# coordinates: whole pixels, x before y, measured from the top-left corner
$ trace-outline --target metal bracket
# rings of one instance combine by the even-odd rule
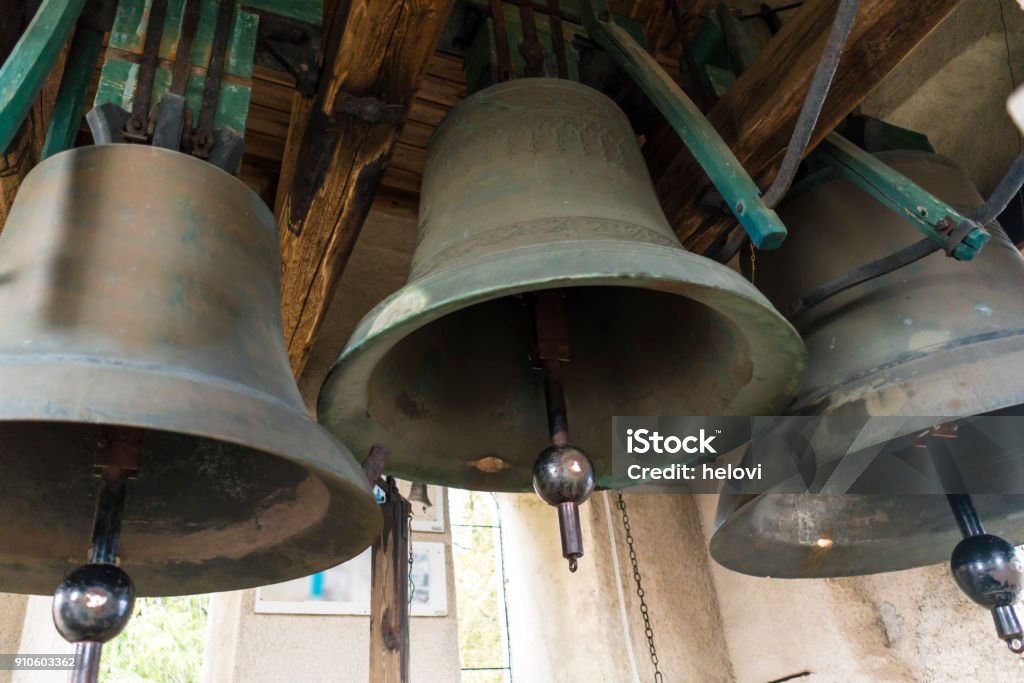
[[[385,447],[378,445],[374,445],[371,449],[368,455],[362,464],[363,472],[371,486],[378,485],[387,463],[391,456],[390,451]],[[386,487],[381,486],[382,490]]]
[[[321,74],[319,69],[320,37],[319,28],[300,21],[265,12],[258,12],[260,18],[259,23],[255,63],[272,68],[282,68],[295,79],[296,88],[303,96],[312,97],[316,92]]]
[[[334,114],[346,114],[370,124],[384,123],[390,125],[400,125],[405,119],[406,107],[402,105],[388,104],[374,97],[360,97],[340,90],[335,97]]]
[[[95,144],[112,144],[124,142],[123,132],[130,115],[122,108],[112,103],[108,102],[95,107],[85,115]]]
[[[763,203],[760,191],[731,150],[699,109],[647,51],[626,31],[615,24],[607,0],[584,0],[582,7],[584,25],[591,37],[615,59],[659,109],[708,175],[733,214],[758,248],[773,249],[781,245],[787,234],[786,228],[777,214]]]
[[[917,448],[928,448],[927,438],[930,437],[939,439],[952,440],[958,438],[958,424],[954,422],[936,424],[928,429],[918,433],[913,436],[913,445]]]
[[[939,199],[840,135],[832,133],[815,150],[817,160],[833,168],[888,207],[945,250],[947,254],[961,261],[971,261],[990,239],[990,235],[984,227]]]

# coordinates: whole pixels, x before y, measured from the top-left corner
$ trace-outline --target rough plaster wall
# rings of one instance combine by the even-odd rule
[[[860,641],[878,651],[889,651],[903,663],[909,679],[941,683],[960,681],[1019,681],[1024,679],[1024,662],[1013,656],[995,636],[992,619],[987,611],[973,604],[956,587],[945,564],[915,570],[835,581],[835,595],[861,603],[864,622],[880,631],[870,642]]]
[[[54,627],[52,619],[52,596],[34,596],[29,596],[24,611],[24,618],[21,628],[20,643],[18,649],[4,652],[18,652],[24,654],[70,654],[74,652],[74,646],[64,641]],[[12,672],[11,683],[67,683],[68,671],[37,671],[24,670]]]
[[[575,681],[635,681],[627,647],[614,573],[604,496],[609,495],[631,647],[640,680],[652,680],[653,674],[619,513],[614,504],[614,495],[598,493],[581,510],[586,552],[577,573],[571,575],[561,554],[555,511],[531,494],[497,494],[504,536],[506,583],[514,679],[536,683]],[[693,503],[680,505],[687,497],[625,495],[662,670],[666,681],[731,681],[732,675],[699,521]]]
[[[255,614],[256,590],[215,594],[211,600],[209,629],[202,673],[202,683],[276,683],[280,681],[295,681],[303,683],[365,683],[369,681],[370,619],[364,616]],[[454,576],[451,549],[450,521],[447,517],[447,500],[445,496],[446,527],[449,531],[444,534],[413,532],[412,539],[420,541],[446,542],[448,615],[443,617],[413,617],[410,629],[410,670],[412,683],[457,682],[460,676]]]
[[[938,152],[955,160],[966,169],[984,195],[990,193],[1018,153],[1017,132],[1005,111],[1005,102],[1012,89],[1000,12],[1001,1],[1007,27],[1011,54],[1018,86],[1024,78],[1024,14],[1014,0],[964,0],[945,21],[881,83],[862,106],[863,112],[901,126],[926,133]]]
[[[957,683],[969,681],[1000,683],[1024,679],[1024,665],[995,636],[989,614],[966,599],[954,584],[945,565],[865,577],[824,580],[788,580],[748,577],[712,564],[712,573],[725,628],[725,636],[738,683],[762,683],[805,672],[811,674],[798,680],[813,683],[860,683],[917,681],[931,683]],[[715,496],[698,496],[698,504],[709,539],[717,501]]]
[[[18,653],[25,614],[29,596],[12,594],[0,593],[0,653]],[[12,676],[12,671],[0,671],[0,683],[10,683]]]
[[[232,680],[237,653],[245,600],[250,591],[232,591],[212,594],[209,601],[207,628],[200,679],[204,683],[216,683]]]
[[[303,397],[311,412],[315,412],[316,396],[330,367],[337,358],[359,320],[374,306],[404,284],[410,267],[412,250],[416,237],[416,222],[371,211],[336,291],[326,318],[312,350],[306,370],[299,383]]]

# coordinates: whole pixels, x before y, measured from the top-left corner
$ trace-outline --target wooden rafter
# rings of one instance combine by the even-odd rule
[[[293,109],[283,162],[276,209],[282,244],[282,297],[286,339],[294,374],[301,375],[335,287],[356,240],[405,121],[412,98],[418,88],[452,4],[452,0],[343,0],[338,6],[331,29],[320,88],[316,99],[298,101]]]
[[[837,0],[809,0],[781,29],[707,116],[760,187],[766,188],[776,173],[834,17]],[[880,81],[953,10],[959,0],[863,0],[810,146],[816,145],[873,90]],[[652,159],[658,193],[672,225],[687,248],[704,253],[736,225],[734,217],[699,204],[711,184],[699,166],[673,137],[672,142],[666,165]]]

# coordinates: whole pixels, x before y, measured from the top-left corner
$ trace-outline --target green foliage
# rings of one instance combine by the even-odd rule
[[[100,679],[108,683],[196,683],[199,679],[205,641],[209,595],[160,598],[144,598],[137,600],[134,614],[126,629],[120,636],[104,646]]]
[[[460,658],[463,669],[462,680],[466,683],[502,683],[509,680],[509,671],[473,671],[474,668],[507,666],[507,646],[505,630],[504,578],[501,574],[501,554],[497,509],[493,497],[486,493],[449,490],[449,502],[453,527],[453,560],[457,584],[456,589]]]

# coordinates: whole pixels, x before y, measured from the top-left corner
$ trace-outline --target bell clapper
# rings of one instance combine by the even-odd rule
[[[579,505],[586,501],[594,490],[595,482],[593,466],[585,452],[570,443],[561,364],[569,360],[569,353],[563,295],[556,291],[545,291],[532,296],[536,333],[536,360],[543,372],[549,434],[552,445],[544,450],[535,462],[533,472],[533,486],[536,493],[547,503],[557,508],[563,557],[568,560],[570,572],[576,572],[579,560],[584,555]]]
[[[969,494],[947,494],[947,498],[963,537],[954,549],[951,558],[951,568],[955,581],[962,591],[976,603],[990,610],[994,619],[998,636],[1007,644],[1010,650],[1019,655],[1024,654],[1024,632],[1014,604],[1024,597],[1024,566],[1013,545],[1001,537],[987,534]]]
[[[142,431],[128,428],[104,429],[98,441],[95,456],[94,473],[102,482],[96,509],[88,562],[69,573],[55,591],[53,606],[53,617],[56,628],[65,639],[76,646],[77,666],[70,678],[72,683],[93,683],[97,681],[102,644],[116,637],[128,623],[134,607],[135,591],[133,583],[127,573],[118,566],[118,549],[128,480],[137,474],[141,451]]]
[[[947,491],[952,490],[946,497],[963,538],[953,550],[950,565],[954,579],[962,591],[974,602],[990,610],[995,622],[997,634],[1015,654],[1024,655],[1024,630],[1014,605],[1024,596],[1024,562],[1013,545],[1001,537],[988,534],[956,468],[947,441],[956,438],[956,425],[941,425],[932,429],[922,438]]]

